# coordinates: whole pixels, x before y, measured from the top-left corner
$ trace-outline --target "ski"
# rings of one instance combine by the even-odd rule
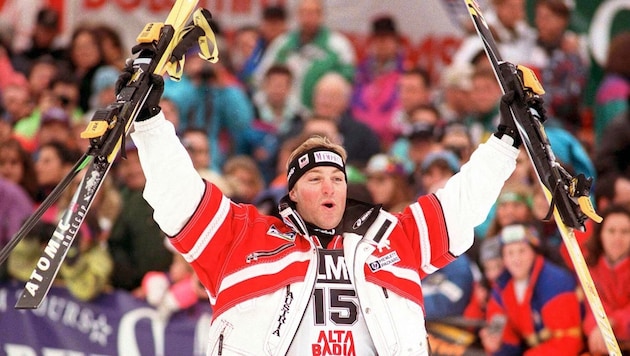
[[[606,344],[609,355],[621,355],[620,349],[585,261],[573,230],[585,231],[584,221],[589,218],[599,223],[603,219],[595,212],[590,199],[590,190],[592,179],[580,174],[573,176],[562,167],[557,161],[545,132],[543,125],[546,118],[541,99],[544,89],[531,69],[504,61],[501,57],[491,31],[475,0],[464,0],[474,26],[483,44],[486,53],[503,93],[514,92],[514,101],[509,105],[512,116],[550,207],[549,218],[553,212],[554,220],[565,244],[579,280]]]
[[[133,62],[129,80],[117,95],[116,102],[96,111],[81,137],[89,140],[90,145],[86,152],[67,175],[29,218],[0,253],[0,263],[4,262],[14,247],[20,242],[78,174],[85,170],[85,174],[41,255],[15,306],[18,309],[35,309],[39,307],[46,296],[89,210],[93,200],[117,155],[124,147],[126,137],[152,89],[151,74],[168,75],[172,80],[179,80],[182,74],[186,51],[198,42],[201,57],[211,62],[218,61],[218,50],[215,37],[209,25],[211,13],[203,8],[196,8],[198,0],[176,0],[164,23],[148,23],[137,37],[138,44],[132,48]],[[192,14],[192,21],[187,22]]]

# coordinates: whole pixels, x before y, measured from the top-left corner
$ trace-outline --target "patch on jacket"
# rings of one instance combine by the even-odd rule
[[[292,231],[284,233],[278,230],[275,226],[276,225],[271,225],[267,231],[267,235],[273,236],[288,241],[293,242],[295,239],[296,233]]]
[[[372,208],[370,209],[357,219],[353,225],[353,230],[357,230],[360,227],[366,222],[368,218],[371,214],[373,212],[374,208]]]
[[[400,261],[400,259],[396,251],[393,251],[379,258],[375,261],[369,262],[368,266],[372,272],[376,272],[381,269],[389,265],[395,264],[396,263]]]

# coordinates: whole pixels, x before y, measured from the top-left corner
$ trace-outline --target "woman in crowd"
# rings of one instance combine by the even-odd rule
[[[488,353],[494,355],[518,355],[522,354],[535,355],[578,355],[583,347],[581,328],[581,304],[576,290],[577,286],[576,280],[570,272],[552,263],[539,252],[540,241],[537,231],[529,224],[513,224],[502,228],[499,238],[505,270],[497,279],[488,305],[486,319],[489,325],[480,331],[481,342]]]
[[[619,205],[612,205],[603,212],[603,222],[595,226],[593,234],[586,244],[587,251],[586,260],[597,290],[616,337],[622,347],[627,347],[626,352],[630,351],[630,211],[627,207]],[[589,350],[594,354],[608,354],[603,337],[597,326],[593,314],[590,310],[586,313],[583,327],[588,343]]]
[[[31,156],[23,147],[18,140],[12,138],[0,143],[0,176],[13,182],[21,186],[24,190],[33,200],[37,197],[38,185],[33,162]]]

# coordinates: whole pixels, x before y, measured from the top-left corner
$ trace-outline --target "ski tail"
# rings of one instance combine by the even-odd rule
[[[45,201],[46,208],[33,215],[22,228],[19,233],[11,242],[12,246],[3,249],[1,257],[5,258],[41,217],[44,211],[54,203],[73,178],[83,169],[87,170],[66,211],[59,222],[53,235],[49,240],[15,307],[19,309],[34,309],[39,307],[46,296],[87,214],[92,202],[113,162],[125,143],[126,136],[152,89],[151,75],[155,74],[162,75],[166,73],[174,80],[178,80],[183,69],[185,54],[190,47],[198,41],[202,58],[216,62],[219,58],[214,34],[209,25],[211,13],[204,9],[195,10],[198,0],[177,0],[164,23],[148,23],[138,37],[138,44],[131,50],[136,57],[133,61],[133,75],[118,94],[115,102],[102,109],[96,111],[81,137],[89,140],[90,145],[86,153],[69,174]],[[192,21],[186,24],[192,14]]]
[[[577,230],[584,231],[586,219],[591,219],[599,223],[603,219],[596,213],[591,203],[590,190],[592,179],[581,174],[574,176],[565,170],[557,161],[543,126],[546,119],[542,98],[544,89],[531,69],[504,61],[501,57],[490,29],[475,0],[464,0],[475,28],[482,42],[487,55],[503,93],[514,92],[514,100],[509,106],[511,114],[535,171],[542,189],[550,205],[548,217],[552,215],[565,244],[579,280],[603,336],[610,355],[621,355],[620,349],[573,231]]]

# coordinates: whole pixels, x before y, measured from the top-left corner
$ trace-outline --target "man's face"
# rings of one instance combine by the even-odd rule
[[[403,109],[408,112],[415,107],[429,103],[429,89],[421,76],[410,74],[406,75],[402,75],[399,80],[399,88],[400,102]]]
[[[331,229],[336,227],[340,222],[344,213],[347,193],[347,185],[344,174],[339,168],[322,166],[324,167],[316,167],[310,170],[299,179],[289,194],[291,200],[296,203],[297,210],[304,220],[317,226],[324,229]]]

